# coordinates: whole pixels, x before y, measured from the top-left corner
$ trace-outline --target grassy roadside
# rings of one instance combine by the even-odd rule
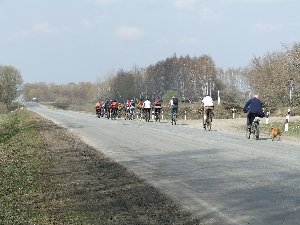
[[[300,121],[298,120],[294,120],[289,123],[289,127],[288,132],[284,133],[284,135],[295,137],[299,137],[300,135]],[[266,125],[267,124],[261,124],[260,127],[263,132],[268,133],[268,132],[271,127],[275,127],[280,128],[282,132],[285,130],[285,126],[283,122],[277,122]]]
[[[24,112],[7,115],[1,115],[0,120],[0,201],[1,205],[0,212],[0,224],[35,224],[47,224],[47,215],[44,214],[43,210],[32,205],[33,199],[43,195],[40,181],[40,173],[48,160],[43,143],[38,134],[35,128],[36,125],[31,115],[27,112]]]

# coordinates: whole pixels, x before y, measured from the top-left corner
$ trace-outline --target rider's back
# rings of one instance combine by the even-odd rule
[[[244,111],[250,113],[254,114],[258,114],[259,116],[263,116],[264,114],[261,101],[257,98],[255,97],[251,99],[245,104]]]

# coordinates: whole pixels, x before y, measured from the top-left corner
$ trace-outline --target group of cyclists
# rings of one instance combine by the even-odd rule
[[[137,101],[132,99],[128,99],[124,104],[120,103],[116,100],[109,100],[102,102],[97,100],[95,107],[96,113],[99,118],[103,117],[115,119],[117,117],[121,117],[121,115],[124,115],[124,118],[130,120],[134,119],[138,117],[142,120],[143,118],[146,122],[150,122],[151,112],[152,110],[154,113],[155,122],[160,122],[162,110],[162,100],[158,98],[153,101],[153,104],[147,97],[144,101],[141,99]],[[173,96],[170,101],[171,114],[177,117],[178,109],[178,97]]]
[[[119,109],[120,105],[119,102],[116,100],[108,100],[103,102],[97,101],[95,107],[96,113],[99,118],[104,116],[108,118],[115,119],[118,117],[119,112],[120,108]]]
[[[144,102],[141,98],[137,102],[131,99],[127,100],[123,105],[115,100],[113,100],[102,102],[98,101],[95,107],[97,116],[105,117],[114,119],[121,116],[123,111],[125,115],[125,119],[131,120],[139,117],[149,123],[150,119],[151,112],[153,109],[154,113],[155,122],[160,122],[162,109],[162,99],[155,99],[153,103],[147,98]],[[258,95],[254,95],[254,97],[248,100],[244,106],[243,110],[247,115],[247,129],[251,134],[251,127],[255,118],[260,117],[261,118],[265,116],[262,104],[260,100]],[[213,100],[211,96],[207,95],[202,99],[203,107],[203,129],[211,129],[212,118],[213,114],[214,104]],[[171,123],[176,125],[176,120],[178,113],[178,98],[174,96],[170,99],[169,105],[171,110]]]

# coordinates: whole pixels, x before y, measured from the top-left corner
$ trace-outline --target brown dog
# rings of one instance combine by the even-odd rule
[[[269,130],[270,135],[272,139],[272,142],[276,137],[278,141],[279,139],[280,141],[281,131],[279,128],[275,127],[271,127]]]

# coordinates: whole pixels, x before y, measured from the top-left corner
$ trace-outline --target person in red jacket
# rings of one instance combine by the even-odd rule
[[[156,99],[154,102],[154,109],[155,119],[156,123],[158,121],[160,121],[160,116],[162,107],[161,106],[161,99]]]
[[[111,103],[111,111],[112,109],[111,114],[111,118],[114,119],[116,118],[118,113],[118,109],[119,103],[118,104],[117,100],[114,99]]]
[[[101,110],[101,105],[100,101],[97,101],[95,105],[96,114],[99,113],[97,112]]]

